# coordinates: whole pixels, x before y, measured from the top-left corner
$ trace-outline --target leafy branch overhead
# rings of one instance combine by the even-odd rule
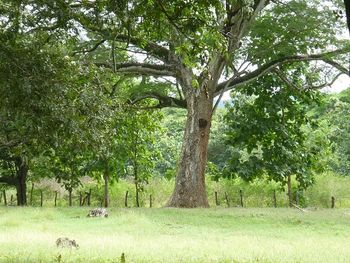
[[[218,96],[222,90],[229,90],[269,73],[271,69],[296,61],[312,61],[321,60],[333,66],[341,72],[347,73],[347,67],[336,61],[335,57],[350,52],[347,47],[333,48],[331,52],[326,48],[339,32],[337,25],[345,22],[335,18],[331,8],[325,8],[323,17],[319,16],[317,2],[291,1],[285,4],[261,0],[232,2],[228,1],[178,1],[169,2],[160,0],[154,1],[133,1],[113,2],[107,1],[76,1],[58,1],[54,3],[36,3],[37,8],[35,23],[29,31],[31,32],[49,30],[58,32],[61,28],[73,30],[78,36],[87,35],[83,39],[83,47],[76,50],[74,54],[94,52],[99,48],[110,49],[112,54],[117,50],[127,51],[126,57],[116,61],[114,57],[101,61],[95,61],[96,65],[102,66],[123,74],[145,75],[157,77],[164,76],[174,78],[181,86],[185,95],[188,89],[196,85],[204,90],[208,85],[211,96]],[[241,62],[250,62],[249,70],[238,70]],[[330,27],[322,23],[325,16],[335,25]],[[269,48],[275,56],[269,58],[263,53]],[[258,51],[254,55],[248,54],[257,48],[262,54],[257,57]],[[226,71],[226,81],[217,84],[223,75]],[[29,22],[34,19],[31,14],[26,14],[26,18]],[[267,35],[265,43],[260,41]],[[144,54],[140,62],[139,53]],[[57,16],[56,23],[51,22]],[[309,42],[306,47],[305,41]]]

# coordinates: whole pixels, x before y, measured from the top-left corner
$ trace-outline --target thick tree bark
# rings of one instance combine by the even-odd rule
[[[205,170],[207,159],[207,152],[211,122],[213,102],[212,96],[204,89],[201,91],[198,89],[193,88],[188,90],[187,98],[187,119],[184,136],[180,160],[178,165],[175,189],[167,205],[173,207],[184,207],[188,208],[199,207],[209,207],[205,185]]]
[[[109,193],[109,171],[108,162],[106,162],[106,164],[104,176],[104,207],[109,207],[110,200]]]
[[[11,186],[15,186],[16,188],[17,204],[18,206],[22,206],[27,205],[26,183],[27,178],[28,174],[28,170],[29,170],[27,161],[25,157],[16,157],[15,159],[14,157],[15,172],[12,176],[8,177],[0,177],[0,182],[4,183]]]
[[[22,206],[27,205],[26,183],[26,181],[28,173],[28,165],[25,159],[23,158],[18,158],[18,161],[16,161],[17,171],[16,185],[17,197],[17,204],[18,206]]]

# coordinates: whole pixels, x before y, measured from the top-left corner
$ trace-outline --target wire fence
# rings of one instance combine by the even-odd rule
[[[32,188],[27,197],[27,206],[46,207],[84,206],[104,206],[104,196],[99,192],[94,192],[90,189],[86,191],[81,191],[69,194],[68,192],[64,193],[57,191],[51,191],[39,189],[35,190]],[[257,194],[246,193],[241,189],[235,193],[214,191],[208,197],[211,207],[289,207],[289,202],[288,195],[284,192],[273,191],[269,196],[265,193]],[[328,193],[323,193],[322,200],[314,200],[303,193],[298,191],[293,193],[293,198],[292,203],[297,206],[304,207],[344,208],[350,208],[350,195],[332,195]],[[126,190],[123,195],[111,196],[110,201],[110,206],[115,207],[136,207],[135,199],[136,195],[132,191]],[[144,192],[140,194],[140,203],[142,207],[161,207],[165,205],[168,196],[157,196],[157,194]],[[15,190],[2,190],[0,193],[0,204],[7,206],[13,206],[17,205],[17,200]]]

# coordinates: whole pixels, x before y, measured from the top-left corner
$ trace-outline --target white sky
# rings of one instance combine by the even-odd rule
[[[331,87],[327,87],[323,89],[325,92],[336,93],[341,91],[345,89],[350,87],[350,79],[349,75],[342,74],[338,79]]]

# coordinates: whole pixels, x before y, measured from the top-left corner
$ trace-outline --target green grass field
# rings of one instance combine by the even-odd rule
[[[125,254],[125,262],[319,262],[350,262],[350,209],[320,210],[305,212],[292,209],[255,208],[207,209],[111,209],[109,218],[86,218],[88,208],[34,208],[0,207],[0,262],[121,262],[121,253]],[[80,249],[56,248],[55,242],[58,237],[68,237],[76,240]]]

